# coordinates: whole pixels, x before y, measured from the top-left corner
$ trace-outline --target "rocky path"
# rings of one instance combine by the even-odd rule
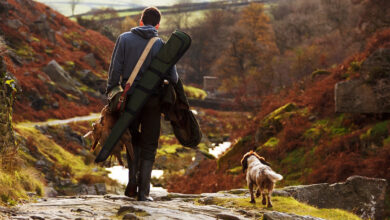
[[[307,216],[303,216],[287,213],[297,213],[293,210],[301,206],[291,206],[291,210],[283,209],[282,204],[277,202],[286,197],[320,208],[337,208],[351,211],[358,215],[347,216],[343,214],[341,218],[333,215],[326,215],[332,219],[384,219],[384,202],[387,183],[385,179],[377,179],[358,176],[352,176],[344,182],[332,184],[327,183],[310,185],[294,186],[274,190],[273,196],[280,196],[273,199],[275,207],[271,208],[265,208],[261,204],[255,205],[249,205],[249,194],[247,189],[239,189],[215,193],[189,194],[167,193],[164,189],[152,188],[151,195],[156,202],[139,202],[121,195],[87,195],[46,198],[38,198],[36,202],[19,205],[13,208],[6,208],[0,207],[0,219],[95,219],[99,220],[106,219],[187,219],[191,220],[210,219],[226,219],[230,220],[245,219],[282,220],[317,220],[322,218]],[[241,200],[241,204],[234,203]]]
[[[203,199],[213,197],[235,196],[235,195],[219,193],[195,195],[171,194],[159,191],[152,191],[152,195],[156,201],[154,202],[139,202],[127,197],[118,195],[92,196],[93,195],[84,196],[68,197],[46,198],[40,199],[35,203],[29,203],[21,205],[9,210],[3,210],[6,214],[3,218],[14,219],[136,219],[140,218],[145,219],[197,219],[253,219],[253,215],[246,213],[240,213],[235,210],[213,205],[197,205],[193,199]]]

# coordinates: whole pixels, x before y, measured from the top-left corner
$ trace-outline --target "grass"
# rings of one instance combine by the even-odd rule
[[[43,196],[43,185],[40,179],[37,171],[31,168],[26,169],[22,169],[10,172],[5,171],[0,169],[0,205],[4,205],[11,206],[16,205],[19,201],[24,200],[28,200],[27,192],[32,192],[39,196]]]
[[[96,166],[94,165],[86,165],[82,157],[74,155],[67,151],[53,140],[42,134],[36,129],[32,127],[25,127],[20,125],[16,125],[15,128],[19,134],[27,139],[27,147],[31,151],[36,151],[34,152],[29,152],[34,155],[38,155],[45,158],[45,160],[53,164],[53,172],[58,172],[57,174],[65,176],[75,182],[82,179],[88,174],[92,173],[92,169]],[[28,153],[24,152],[24,153],[19,152],[20,156],[23,160],[28,162],[30,166],[34,166],[36,160],[36,156],[32,156]],[[104,171],[102,167],[101,169],[94,173],[94,175],[101,176],[106,176],[108,171]]]
[[[249,203],[250,198],[214,198],[212,202],[216,205],[223,206],[228,208],[252,210],[264,212],[265,211],[275,211],[294,214],[299,215],[307,215],[320,218],[332,220],[357,220],[361,218],[349,212],[338,209],[321,209],[299,202],[291,197],[272,197],[273,208],[268,208],[261,204],[261,199],[257,199],[257,203],[253,204]]]

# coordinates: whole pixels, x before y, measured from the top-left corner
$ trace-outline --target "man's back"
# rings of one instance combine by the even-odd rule
[[[123,88],[126,82],[139,59],[149,40],[153,37],[157,37],[158,35],[156,28],[150,25],[142,26],[131,29],[131,31],[121,34],[118,38],[114,50],[111,63],[109,70],[109,76],[107,88],[108,92],[120,82]],[[158,52],[163,45],[163,41],[159,38],[154,44],[150,52],[146,58],[134,82],[134,85],[139,81],[142,76],[142,73],[146,71],[147,67],[151,64],[152,58],[156,56]],[[176,83],[178,79],[176,68],[174,67],[169,75],[171,81]],[[129,94],[133,91],[130,89]],[[120,81],[120,77],[122,77],[121,83]]]

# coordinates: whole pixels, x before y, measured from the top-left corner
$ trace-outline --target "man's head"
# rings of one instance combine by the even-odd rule
[[[144,25],[151,25],[157,28],[159,27],[160,20],[161,18],[161,14],[159,10],[155,7],[149,7],[143,10],[145,11],[142,12],[140,24],[141,26]]]

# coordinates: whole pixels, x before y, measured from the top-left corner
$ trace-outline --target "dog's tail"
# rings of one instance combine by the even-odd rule
[[[283,179],[283,176],[277,173],[272,170],[266,170],[265,172],[266,174],[271,180],[272,181],[274,182],[279,181]]]

